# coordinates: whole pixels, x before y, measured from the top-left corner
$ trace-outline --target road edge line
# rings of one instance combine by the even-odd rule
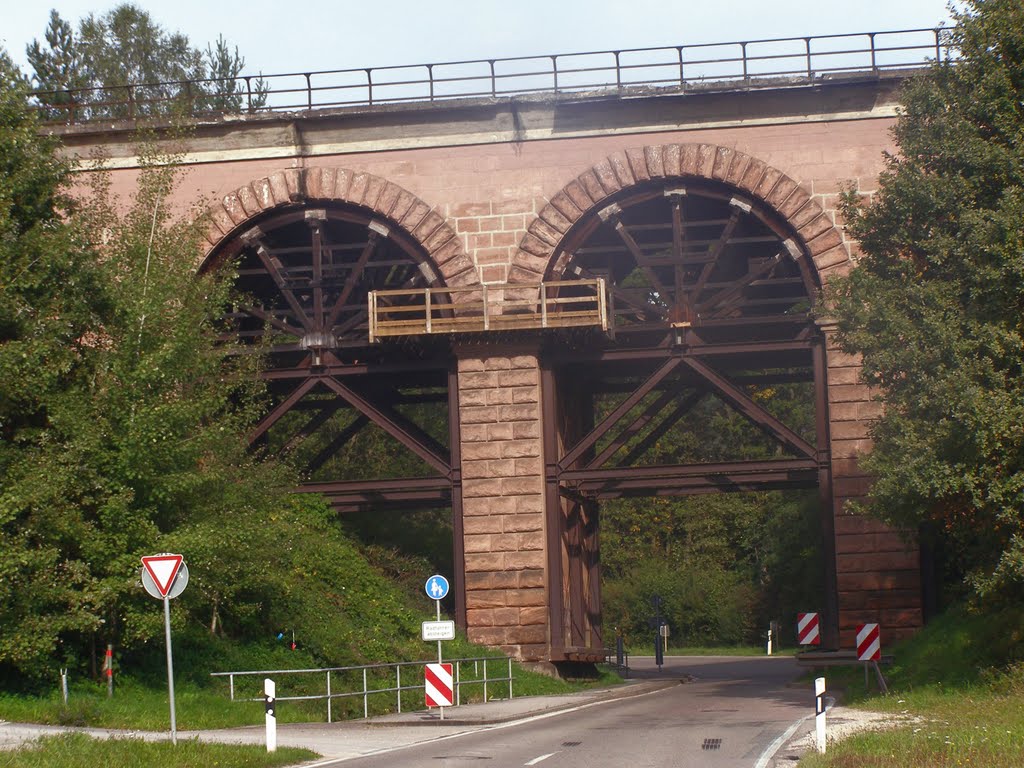
[[[766,748],[755,764],[754,768],[768,768],[769,761],[773,758],[776,753],[795,733],[800,726],[813,715],[806,715],[795,722],[781,735]]]

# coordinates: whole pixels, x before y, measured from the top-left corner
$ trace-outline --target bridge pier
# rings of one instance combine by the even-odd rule
[[[547,659],[550,637],[548,606],[549,562],[546,555],[549,522],[545,510],[540,369],[536,351],[524,350],[492,355],[478,352],[457,352],[462,487],[463,545],[465,556],[465,601],[468,638],[473,641],[502,647],[505,651],[523,659]]]

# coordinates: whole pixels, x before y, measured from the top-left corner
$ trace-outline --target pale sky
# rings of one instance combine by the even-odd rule
[[[246,74],[268,74],[590,51],[934,27],[950,19],[945,0],[658,0],[433,0],[379,0],[375,2],[344,0],[244,0],[135,0],[165,29],[185,32],[195,46],[202,48],[222,34],[246,59]],[[91,12],[100,14],[119,4],[116,0],[3,0],[0,18],[0,43],[26,71],[25,47],[34,37],[42,40],[51,6],[76,26],[79,18]]]

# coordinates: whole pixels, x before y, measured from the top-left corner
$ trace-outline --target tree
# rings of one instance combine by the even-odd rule
[[[173,221],[165,201],[174,183],[175,166],[150,156],[131,204],[122,205],[111,197],[105,175],[94,173],[92,190],[76,206],[64,192],[70,168],[56,157],[53,141],[42,137],[27,100],[28,86],[5,53],[0,56],[0,440],[0,674],[42,675],[50,665],[82,662],[92,634],[129,647],[160,631],[158,617],[142,608],[137,586],[138,558],[195,529],[233,525],[239,539],[214,539],[205,552],[215,563],[230,545],[234,559],[266,556],[245,544],[256,529],[280,530],[268,523],[294,479],[283,468],[247,454],[243,435],[261,408],[261,391],[253,355],[224,355],[220,318],[231,297],[231,274],[197,277],[194,272],[200,222]],[[228,594],[233,572],[226,568],[205,573],[190,609],[206,615],[217,610],[218,595]],[[249,578],[247,599],[260,604],[275,576]],[[246,609],[244,599],[234,615],[227,610],[222,620],[236,623]]]
[[[90,370],[92,350],[81,342],[91,328],[97,327],[106,311],[106,299],[97,266],[81,232],[60,222],[71,210],[62,190],[69,168],[54,155],[54,141],[40,136],[35,114],[27,108],[28,85],[4,51],[0,50],[0,617],[6,630],[0,633],[0,662],[29,667],[33,661],[54,651],[57,640],[64,632],[89,632],[95,625],[88,575],[77,563],[66,561],[51,537],[42,537],[20,523],[10,478],[16,473],[24,451],[41,441],[49,420],[52,395],[82,383]]]
[[[99,16],[91,14],[80,20],[77,35],[70,24],[53,9],[43,43],[35,39],[26,49],[38,97],[48,108],[48,117],[56,119],[94,117],[144,117],[215,112],[235,112],[262,107],[267,97],[261,78],[256,80],[253,93],[238,77],[245,63],[236,46],[232,51],[222,36],[204,50],[193,47],[185,34],[166,32],[146,11],[126,2]]]
[[[265,408],[260,359],[251,347],[237,347],[224,312],[238,301],[232,264],[215,273],[196,275],[195,266],[204,220],[173,217],[168,201],[179,172],[174,159],[139,146],[142,168],[130,201],[113,197],[107,175],[94,169],[77,178],[74,198],[65,191],[72,178],[28,103],[28,83],[0,51],[0,680],[6,688],[51,678],[59,666],[86,671],[95,646],[112,642],[124,663],[160,667],[163,657],[152,653],[161,632],[161,612],[139,587],[140,556],[162,551],[183,552],[191,567],[190,588],[172,605],[172,620],[198,653],[217,653],[220,638],[269,641],[282,627],[296,631],[306,662],[339,665],[392,658],[415,637],[416,622],[403,597],[342,532],[330,507],[319,497],[289,493],[299,478],[288,467],[248,450],[246,435]]]
[[[975,595],[992,595],[1019,588],[1024,578],[1024,55],[1024,8],[1018,0],[969,0],[947,38],[956,58],[938,62],[925,74],[910,80],[903,92],[904,109],[893,132],[900,152],[887,158],[877,193],[870,201],[848,193],[845,210],[849,230],[860,242],[861,255],[850,275],[833,286],[830,297],[844,350],[863,354],[863,379],[875,388],[886,409],[871,431],[875,446],[862,465],[876,477],[868,505],[875,514],[905,529],[931,522],[944,535]]]

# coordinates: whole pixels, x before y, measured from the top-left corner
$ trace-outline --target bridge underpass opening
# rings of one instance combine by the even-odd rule
[[[602,504],[635,504],[613,500],[747,492],[778,500],[778,491],[809,493],[817,519],[810,532],[820,553],[817,595],[813,608],[823,613],[826,644],[836,645],[837,605],[825,374],[824,341],[809,312],[819,285],[809,256],[787,224],[772,211],[720,184],[684,181],[632,187],[579,219],[554,252],[549,267],[565,276],[602,277],[608,293],[610,332],[606,338],[575,344],[552,338],[543,350],[549,571],[562,588],[549,595],[553,658],[590,659],[612,639],[602,626],[599,527]]]
[[[794,234],[772,211],[718,183],[678,179],[629,187],[582,216],[554,252],[543,286],[500,285],[488,316],[488,291],[478,287],[456,299],[419,243],[393,222],[356,206],[318,201],[277,207],[240,225],[214,252],[207,265],[233,260],[244,297],[231,312],[237,334],[269,360],[263,374],[270,388],[271,406],[250,437],[256,449],[294,455],[307,472],[302,490],[322,492],[339,512],[451,508],[456,618],[472,640],[501,647],[518,658],[557,661],[596,660],[609,640],[602,627],[598,511],[609,499],[718,493],[818,490],[823,561],[821,610],[826,644],[836,625],[835,589],[824,341],[809,314],[818,283],[809,257]],[[418,317],[409,330],[370,341],[380,307]],[[440,309],[431,305],[431,292],[452,297]]]
[[[371,291],[403,291],[419,286],[444,288],[444,283],[422,247],[395,223],[355,206],[328,203],[290,205],[249,221],[215,250],[204,266],[209,269],[228,264],[236,271],[239,299],[228,314],[233,334],[266,360],[261,373],[268,387],[267,413],[249,434],[254,450],[286,459],[303,473],[300,491],[322,494],[336,511],[354,516],[346,525],[374,537],[374,516],[383,515],[393,529],[436,528],[435,544],[446,538],[456,595],[462,594],[458,468],[458,419],[454,419],[455,363],[448,339],[433,337],[386,345],[372,344],[369,339],[369,295]],[[458,598],[452,602],[461,623],[465,623],[464,605]]]

